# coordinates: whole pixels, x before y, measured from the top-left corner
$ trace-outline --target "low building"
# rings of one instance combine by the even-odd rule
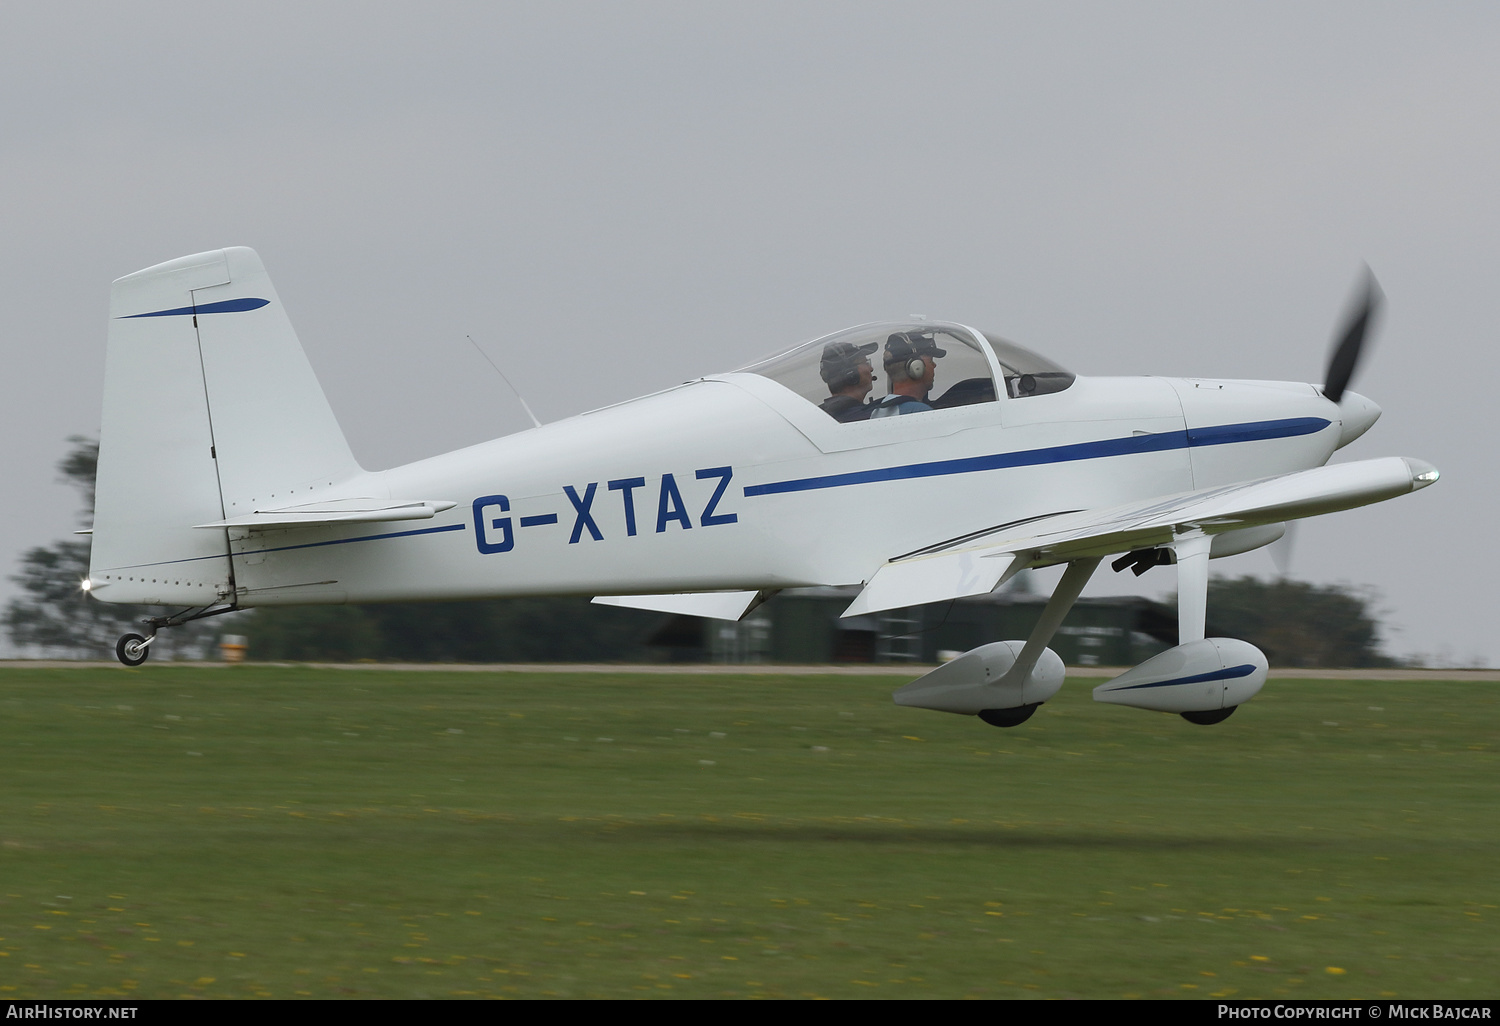
[[[1015,590],[844,619],[839,616],[858,593],[858,588],[791,589],[775,596],[737,623],[674,615],[661,623],[648,640],[655,658],[665,661],[734,663],[936,663],[980,645],[999,640],[1025,640],[1040,617],[1047,597]],[[1140,597],[1080,598],[1050,644],[1068,666],[1132,666],[1177,643],[1177,622],[1174,608]]]

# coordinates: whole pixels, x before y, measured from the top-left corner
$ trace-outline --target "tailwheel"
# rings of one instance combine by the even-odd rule
[[[977,715],[981,720],[990,725],[1003,728],[1017,726],[1029,719],[1042,703],[1037,703],[1004,709],[991,709],[979,711]]]
[[[149,653],[149,640],[138,634],[131,633],[121,636],[118,640],[116,646],[116,654],[121,663],[129,667],[139,666],[147,660]]]
[[[1183,712],[1179,714],[1189,722],[1200,725],[1212,725],[1225,721],[1239,706],[1231,706],[1226,708],[1216,710]]]
[[[170,615],[144,618],[140,621],[152,633],[148,636],[132,633],[121,636],[117,641],[115,651],[120,662],[129,667],[139,666],[147,660],[150,647],[161,629],[176,626],[208,617],[236,611],[238,607],[232,604],[215,607],[191,607]]]

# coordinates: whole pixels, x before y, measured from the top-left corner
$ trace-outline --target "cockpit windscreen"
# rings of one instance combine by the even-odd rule
[[[1019,347],[955,324],[936,322],[901,322],[864,325],[820,338],[740,369],[771,378],[814,404],[840,423],[876,420],[997,400],[992,355],[998,358],[1008,395],[1017,398],[1061,390],[1072,383],[1073,376],[1054,364]]]
[[[987,332],[985,338],[1001,364],[1009,396],[1017,398],[1060,392],[1072,385],[1076,376],[1046,358]]]

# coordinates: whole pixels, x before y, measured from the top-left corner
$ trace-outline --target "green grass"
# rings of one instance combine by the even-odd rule
[[[166,996],[1157,997],[1494,997],[1499,991],[1500,685],[1277,680],[1227,723],[1203,729],[1174,717],[1095,704],[1076,680],[1023,727],[999,731],[970,718],[896,708],[887,697],[900,678],[433,673],[151,666],[142,669],[0,670],[0,997]]]

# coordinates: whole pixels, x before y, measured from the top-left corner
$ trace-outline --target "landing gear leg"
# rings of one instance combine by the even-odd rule
[[[1081,593],[1100,561],[1100,557],[1069,561],[1066,570],[1016,661],[1006,674],[1006,679],[1024,680],[1034,670],[1041,655]]]
[[[1179,619],[1179,645],[1204,639],[1206,631],[1206,614],[1208,579],[1208,563],[1212,539],[1198,531],[1178,538],[1173,544],[1177,563]]]

